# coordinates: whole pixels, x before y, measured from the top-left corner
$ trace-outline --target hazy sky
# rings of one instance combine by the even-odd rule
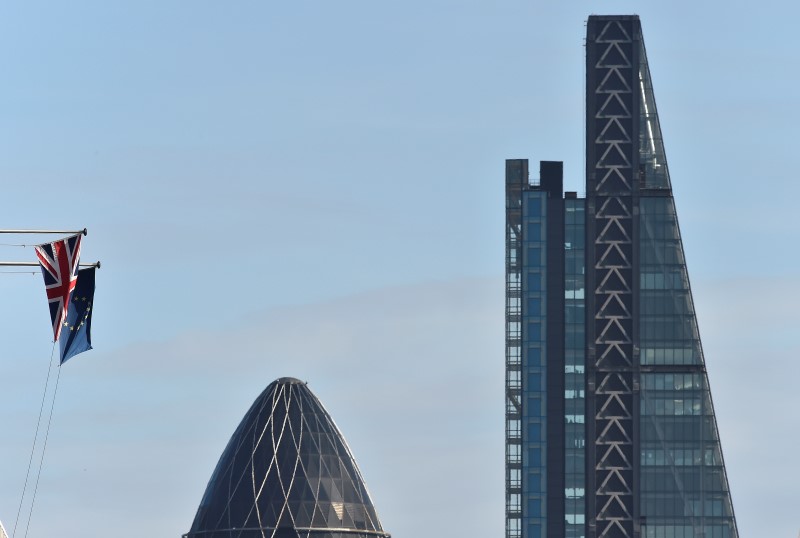
[[[398,538],[503,536],[503,178],[505,158],[564,160],[567,190],[583,191],[584,23],[589,13],[639,13],[642,23],[741,537],[795,538],[800,527],[800,457],[798,302],[800,295],[797,202],[800,192],[796,162],[799,4],[792,2],[477,1],[473,0],[294,2],[122,1],[0,2],[0,215],[7,228],[88,228],[82,258],[100,261],[93,327],[95,348],[64,366],[29,537],[178,536],[188,530],[212,469],[242,415],[264,387],[279,376],[304,378],[337,421],[355,453],[386,529]],[[40,274],[2,274],[0,280],[3,351],[0,357],[0,517],[10,532],[17,511],[51,350],[48,310]],[[1,246],[3,260],[34,260],[33,249]],[[0,237],[3,244],[31,238]]]

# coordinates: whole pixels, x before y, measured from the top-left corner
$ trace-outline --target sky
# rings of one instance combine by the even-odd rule
[[[800,295],[795,149],[799,50],[795,37],[800,4],[780,1],[571,2],[446,0],[312,2],[40,1],[0,3],[0,212],[3,228],[87,229],[82,260],[100,260],[93,318],[93,349],[63,366],[29,536],[167,536],[187,532],[213,467],[244,412],[268,383],[282,375],[302,378],[330,411],[353,449],[385,527],[393,536],[481,538],[503,534],[503,383],[504,159],[564,160],[566,190],[583,191],[584,23],[589,14],[640,14],[740,536],[797,537],[800,490],[797,300]],[[39,273],[0,273],[0,336],[0,519],[11,532],[18,509],[52,348],[45,294]],[[35,260],[29,237],[0,236],[2,260]],[[29,507],[29,489],[16,535],[22,538]]]

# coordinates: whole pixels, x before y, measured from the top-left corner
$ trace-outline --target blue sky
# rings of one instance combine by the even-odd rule
[[[131,536],[177,536],[188,529],[213,466],[241,416],[267,383],[286,374],[304,379],[336,418],[356,455],[386,528],[396,536],[491,536],[502,534],[503,488],[503,160],[512,158],[564,160],[567,190],[583,191],[583,23],[590,13],[638,13],[641,18],[741,536],[797,536],[799,397],[796,390],[798,254],[796,151],[798,46],[794,38],[800,7],[790,2],[564,2],[447,0],[420,2],[104,2],[70,2],[36,1],[0,5],[0,175],[5,189],[0,208],[6,228],[88,228],[83,259],[102,260],[95,305],[94,350],[73,359],[64,368],[30,535]],[[48,315],[40,275],[0,274],[4,351],[1,357],[0,519],[10,528],[16,514],[50,352]],[[31,248],[2,247],[2,259],[34,259]]]

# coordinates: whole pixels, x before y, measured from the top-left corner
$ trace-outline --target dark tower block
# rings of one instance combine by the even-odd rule
[[[587,32],[586,163],[587,221],[586,259],[590,269],[587,273],[587,489],[589,536],[613,538],[631,538],[638,535],[637,433],[638,354],[636,318],[638,296],[636,267],[638,252],[636,242],[638,230],[634,218],[638,188],[638,104],[639,53],[641,46],[641,30],[637,17],[590,17]]]

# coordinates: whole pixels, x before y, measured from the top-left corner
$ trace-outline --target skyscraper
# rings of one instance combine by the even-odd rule
[[[190,530],[184,538],[391,538],[383,530],[363,479],[347,444],[329,414],[304,383],[294,378],[280,378],[269,385],[255,401],[232,436],[211,477]]]
[[[637,16],[590,16],[586,29],[586,198],[563,192],[562,163],[541,162],[539,182],[529,183],[528,160],[506,161],[506,538],[738,538],[681,239],[640,22]]]

